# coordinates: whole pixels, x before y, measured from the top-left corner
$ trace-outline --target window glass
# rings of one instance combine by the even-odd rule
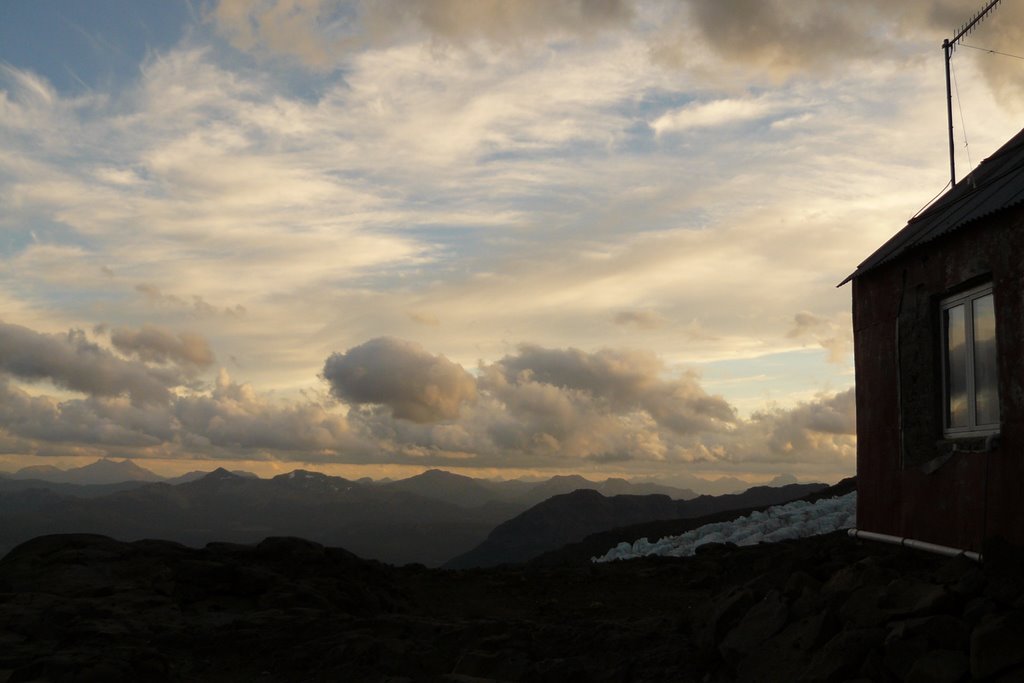
[[[998,377],[996,349],[995,311],[992,293],[973,300],[974,370],[976,425],[999,424],[998,386]]]
[[[962,304],[945,309],[946,350],[946,381],[947,391],[946,424],[948,428],[965,427],[969,425],[969,419],[967,397],[966,329],[965,322],[965,308]]]

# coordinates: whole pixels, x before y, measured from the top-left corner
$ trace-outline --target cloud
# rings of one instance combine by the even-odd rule
[[[173,375],[135,361],[125,361],[87,341],[80,330],[63,335],[45,335],[17,325],[0,324],[0,370],[25,380],[49,379],[56,385],[89,394],[86,398],[75,398],[59,401],[47,396],[32,396],[0,374],[0,431],[34,443],[26,450],[39,453],[47,443],[105,448],[123,454],[125,448],[171,456],[248,457],[264,452],[297,453],[312,459],[346,450],[352,458],[370,452],[350,431],[345,418],[310,400],[273,401],[246,384],[233,383],[225,370],[220,371],[212,391],[176,394],[168,391]],[[171,361],[205,367],[213,360],[204,339],[186,335],[174,335],[158,328],[144,327],[138,331],[113,330],[112,336],[123,350],[155,362]]]
[[[697,467],[744,470],[786,463],[801,468],[850,469],[855,452],[854,391],[850,390],[786,408],[769,408],[742,420],[725,399],[706,393],[693,373],[670,373],[653,353],[618,349],[555,349],[526,344],[494,363],[481,363],[476,380],[460,366],[409,341],[380,337],[327,358],[322,376],[333,396],[350,404],[347,416],[304,393],[302,398],[276,398],[233,380],[223,368],[209,390],[181,387],[164,401],[144,402],[110,391],[64,400],[32,394],[0,376],[0,448],[25,453],[294,460],[351,463],[377,462],[508,468],[604,466],[629,467],[644,463],[688,463]],[[121,360],[85,341],[82,334],[44,335],[5,324],[0,335],[3,371],[28,379],[44,375],[61,385],[61,373],[32,367],[27,359],[11,351],[33,345],[77,378],[112,372],[111,368],[146,370],[140,362]],[[137,347],[162,359],[163,345],[135,342]],[[162,344],[176,336],[158,335]]]
[[[122,360],[88,340],[81,330],[71,330],[65,335],[50,335],[38,333],[22,326],[0,322],[0,371],[31,381],[48,379],[58,386],[96,396],[114,396],[128,394],[134,402],[149,403],[166,403],[170,397],[169,387],[180,383],[173,373],[154,370],[139,362]]]
[[[794,327],[785,335],[789,338],[800,338],[812,333],[822,328],[828,326],[829,322],[825,319],[806,311],[801,311],[794,315]]]
[[[434,36],[444,38],[457,43],[482,38],[499,43],[512,43],[536,36],[544,37],[553,34],[588,35],[601,30],[629,26],[633,17],[632,3],[624,0],[480,0],[476,2],[465,2],[461,0],[417,0],[412,11],[417,21]]]
[[[650,0],[377,0],[219,0],[207,14],[207,19],[234,48],[253,54],[287,59],[314,70],[329,71],[360,52],[422,42],[438,46],[468,47],[482,41],[497,48],[556,38],[588,38],[602,32],[641,33],[654,63],[706,71],[712,57],[724,65],[743,67],[777,81],[802,73],[835,69],[858,59],[878,59],[882,54],[899,52],[909,40],[922,40],[935,46],[973,16],[961,0],[910,0],[896,4],[878,0],[821,3],[814,0],[689,0],[670,3]],[[1024,9],[1005,2],[979,29],[978,41],[986,48],[1016,55]],[[985,60],[981,71],[993,89],[1018,102],[1024,85],[1012,58]],[[18,85],[32,97],[49,104],[56,97],[46,83],[17,72]]]
[[[148,324],[139,329],[119,327],[112,330],[110,336],[112,345],[124,354],[137,357],[142,361],[160,363],[173,363],[200,368],[208,367],[214,363],[215,358],[207,340],[201,335],[190,332],[174,332],[166,328]]]
[[[437,326],[440,324],[440,320],[433,314],[414,311],[408,311],[407,314],[410,320],[420,325],[431,326]]]
[[[137,326],[139,318],[182,328],[181,313],[210,320],[209,333],[220,332],[214,311],[246,339],[237,356],[247,361],[266,348],[284,349],[303,371],[328,355],[325,341],[299,362],[312,320],[322,321],[321,339],[339,339],[343,349],[383,333],[421,339],[468,368],[481,356],[494,361],[513,342],[526,338],[550,346],[588,346],[615,312],[654,309],[666,316],[665,334],[645,338],[660,354],[692,362],[773,350],[761,348],[781,316],[808,306],[823,314],[844,305],[845,293],[821,295],[820,272],[846,267],[854,253],[869,253],[873,238],[850,235],[849,221],[886,225],[853,209],[838,215],[835,206],[848,197],[873,196],[879,207],[896,205],[885,154],[859,154],[869,144],[891,147],[887,124],[857,126],[855,93],[844,92],[820,108],[821,139],[798,130],[780,146],[760,139],[683,149],[689,136],[666,135],[652,142],[645,124],[694,96],[691,81],[647,64],[642,25],[635,32],[603,35],[600,40],[495,57],[484,50],[430,50],[421,44],[355,53],[341,83],[332,77],[300,97],[270,69],[229,69],[216,49],[197,49],[193,41],[151,58],[124,97],[37,129],[29,145],[10,135],[6,152],[20,179],[2,199],[12,223],[41,220],[71,226],[62,241],[92,245],[40,261],[9,262],[5,290],[59,303],[62,326],[76,322],[78,303],[43,290],[43,275],[66,272],[70,264],[109,265],[120,279],[99,277],[75,297],[110,304],[97,316],[115,326]],[[115,168],[140,178],[142,189],[97,181],[96,167]],[[103,139],[103,162],[77,162],[75,139]],[[703,90],[696,101],[757,101],[759,96]],[[435,315],[445,323],[434,331],[418,329],[403,311]],[[701,340],[670,324],[695,318],[714,333]],[[808,89],[788,88],[775,97],[803,111]],[[609,343],[632,344],[639,322],[613,330]],[[870,160],[862,175],[884,180],[889,189],[865,187],[854,170]],[[275,385],[300,382],[269,363],[257,370],[277,374]],[[134,302],[113,290],[144,281]],[[669,329],[687,341],[685,358],[672,348]],[[240,319],[242,303],[270,325]],[[121,236],[138,224],[146,226],[127,243]],[[883,69],[877,80],[902,87]],[[452,243],[447,225],[465,237]],[[848,233],[838,240],[833,225]]]
[[[247,312],[244,306],[237,304],[235,306],[217,307],[207,302],[199,295],[191,295],[191,301],[176,295],[163,292],[160,288],[150,283],[141,283],[136,285],[134,289],[145,296],[147,300],[158,306],[186,310],[196,317],[204,317],[223,316],[231,318],[244,316]]]
[[[661,327],[665,322],[664,317],[654,311],[642,310],[630,310],[617,312],[613,317],[613,321],[616,325],[627,326],[634,326],[641,329],[655,329]]]
[[[664,12],[656,14],[659,27],[650,38],[650,51],[654,62],[702,73],[709,82],[724,82],[723,73],[738,68],[776,82],[797,76],[849,69],[854,62],[906,57],[911,45],[930,45],[936,62],[940,57],[939,45],[972,17],[977,7],[967,6],[960,0],[910,0],[896,4],[879,0],[862,0],[850,2],[818,2],[814,0],[691,0],[669,4],[637,2],[634,7],[664,7]],[[1003,3],[967,40],[988,48],[1015,54],[1021,38],[1020,29],[1024,9],[1013,3]],[[1019,100],[1024,80],[1012,58],[987,59],[981,66],[984,77],[995,90]]]
[[[32,396],[0,377],[0,432],[20,438],[22,452],[40,452],[50,448],[45,444],[65,444],[68,448],[89,447],[106,449],[105,453],[137,456],[145,454],[167,457],[264,458],[269,452],[282,459],[292,455],[305,460],[337,459],[342,451],[349,460],[369,459],[372,450],[351,433],[344,417],[330,412],[312,401],[274,402],[244,384],[235,384],[222,369],[212,393],[173,397],[168,404],[136,405],[125,399],[96,397],[58,401],[45,396]]]
[[[709,46],[727,60],[753,65],[777,76],[786,75],[814,64],[830,63],[839,58],[855,56],[870,51],[875,43],[869,30],[879,17],[853,3],[821,3],[812,1],[772,0],[691,0],[687,5],[686,15]]]
[[[58,401],[46,396],[34,396],[13,386],[4,378],[0,376],[0,433],[5,432],[23,438],[22,447],[28,452],[40,452],[39,442],[108,447],[140,447],[155,446],[172,437],[166,407],[135,405],[124,399],[107,400],[90,398]]]
[[[829,363],[842,364],[848,363],[852,347],[852,326],[849,320],[844,316],[841,322],[821,317],[807,311],[801,311],[794,315],[794,323],[792,328],[786,333],[786,337],[792,339],[804,339],[811,338],[827,351],[827,356]]]
[[[650,124],[656,135],[684,132],[691,129],[724,126],[760,119],[770,116],[780,108],[778,104],[772,103],[764,99],[721,99],[692,104],[664,113]]]
[[[476,398],[476,381],[462,367],[442,356],[434,356],[415,343],[392,338],[383,337],[370,340],[343,353],[334,353],[326,360],[322,375],[328,382],[332,392],[337,398],[357,405],[374,404],[387,406],[395,418],[424,423],[457,418],[463,404]]]
[[[395,419],[386,412],[360,409],[348,413],[352,428],[397,457],[435,465],[453,464],[495,467],[547,467],[588,462],[629,467],[645,463],[676,463],[708,468],[761,469],[773,463],[787,463],[803,471],[818,468],[828,471],[849,471],[855,454],[853,390],[788,407],[757,411],[750,419],[741,419],[724,399],[706,394],[692,373],[665,379],[663,366],[647,353],[605,350],[589,353],[574,349],[549,349],[524,344],[517,353],[479,368],[477,401],[465,406],[457,420],[438,425]]]
[[[665,367],[651,352],[605,349],[590,353],[577,349],[548,349],[531,345],[521,345],[516,355],[504,357],[495,364],[503,380],[510,385],[547,385],[561,389],[583,392],[591,399],[618,412],[642,410],[659,425],[680,433],[721,430],[736,420],[735,410],[721,397],[709,395],[700,387],[695,375],[689,374],[670,380],[660,379]]]
[[[295,58],[313,68],[326,68],[330,66],[334,50],[341,47],[331,46],[328,35],[332,27],[341,17],[333,18],[330,11],[332,5],[340,11],[341,4],[317,0],[271,0],[252,2],[245,0],[221,0],[211,14],[217,26],[233,46],[244,51],[265,51]]]
[[[856,412],[855,390],[852,388],[830,396],[823,396],[788,409],[765,410],[753,414],[733,448],[733,455],[740,458],[783,462],[788,460],[802,461],[834,459],[852,462],[855,458]]]
[[[375,340],[328,359],[323,375],[331,384],[334,395],[357,406],[347,415],[354,429],[393,453],[394,457],[485,466],[510,467],[549,466],[568,461],[601,463],[664,460],[681,439],[700,439],[705,432],[729,431],[737,421],[735,412],[724,399],[704,393],[693,373],[663,380],[664,366],[650,353],[620,350],[602,350],[590,353],[575,349],[548,349],[534,345],[521,345],[517,353],[480,367],[473,400],[447,412],[448,421],[437,425],[438,411],[430,405],[430,419],[408,420],[398,413],[371,409],[374,404],[390,405],[424,393],[419,367],[434,367],[443,357],[433,356],[417,346],[395,340]],[[363,390],[374,389],[375,396],[353,396],[352,377],[364,382]],[[459,366],[442,365],[443,370],[469,381]],[[346,385],[344,392],[336,390],[340,378]]]
[[[841,385],[848,380],[848,291],[830,287],[941,185],[942,158],[928,141],[932,113],[921,94],[941,86],[941,70],[917,67],[964,16],[963,2],[789,4],[765,0],[781,33],[721,26],[722,16],[693,21],[695,3],[665,2],[582,3],[296,2],[210,4],[237,13],[243,50],[326,66],[316,77],[292,79],[293,71],[227,54],[199,27],[174,48],[150,54],[135,80],[88,99],[59,92],[33,73],[11,71],[0,94],[1,232],[12,227],[0,268],[0,308],[23,325],[54,331],[97,318],[114,328],[138,330],[143,319],[181,330],[199,316],[220,357],[244,362],[247,381],[282,393],[256,394],[259,404],[221,402],[195,414],[264,421],[303,402],[273,400],[311,381],[329,354],[385,333],[414,340],[474,372],[482,357],[475,403],[462,401],[455,417],[421,423],[395,417],[387,403],[352,403],[348,428],[393,457],[473,457],[470,462],[557,464],[576,459],[730,462],[773,452],[742,420],[705,422],[695,410],[678,411],[652,388],[616,402],[603,392],[541,376],[510,374],[495,363],[522,339],[549,350],[646,345],[669,365],[650,372],[663,386],[685,379],[685,364],[735,360],[764,375],[761,357],[821,345],[841,366],[805,366],[815,386]],[[858,68],[847,44],[820,46],[800,25],[804,15],[844,25],[841,35],[873,30],[880,11],[887,18],[865,52],[871,68]],[[281,443],[230,435],[234,426],[196,417],[167,443],[189,438],[199,452],[236,452],[227,443]],[[679,72],[651,65],[649,47],[664,38],[687,45]],[[984,135],[1002,139],[1006,120],[991,106]],[[963,48],[954,67],[996,62]],[[984,29],[1007,28],[1008,7],[1001,7]],[[212,398],[194,384],[174,390],[189,399]],[[804,311],[833,324],[803,325],[792,312]],[[764,95],[762,75],[790,80]],[[747,123],[781,117],[794,124],[772,128]],[[732,44],[730,30],[747,30],[750,46]],[[652,137],[650,122],[661,120],[666,134]],[[729,399],[753,402],[728,384]],[[401,19],[388,25],[380,19],[393,10]],[[671,135],[672,126],[702,135]]]
[[[605,29],[628,25],[633,15],[631,3],[624,0],[457,0],[377,0],[373,2],[346,2],[339,0],[221,0],[209,15],[221,34],[237,49],[252,53],[285,57],[316,70],[328,70],[354,51],[389,47],[406,40],[427,38],[439,44],[464,45],[481,39],[497,45],[514,45],[528,40],[556,35],[588,36]]]
[[[964,38],[963,43],[984,50],[996,51],[979,55],[980,69],[985,79],[1001,100],[1012,103],[1018,112],[1024,104],[1024,76],[1021,71],[1019,58],[1021,54],[1020,47],[1024,39],[1024,8],[1018,3],[1000,3],[994,11],[969,35]],[[969,48],[960,47],[955,55],[976,52]],[[965,13],[958,21],[965,21],[970,17]],[[960,61],[961,56],[954,56],[954,60]],[[953,24],[948,27],[952,35]],[[958,68],[955,62],[953,68]]]
[[[358,439],[351,434],[344,416],[331,413],[316,402],[300,401],[276,404],[259,395],[250,385],[234,383],[225,369],[220,369],[212,394],[181,397],[174,402],[174,416],[180,421],[183,441],[197,448],[213,447],[229,449],[233,453],[264,449],[283,453],[294,453],[318,460],[326,451],[337,457],[339,451],[350,450],[350,456],[363,453],[365,449],[358,449]]]

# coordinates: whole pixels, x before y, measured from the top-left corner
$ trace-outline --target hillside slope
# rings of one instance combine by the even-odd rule
[[[605,497],[596,491],[583,489],[550,498],[496,527],[479,546],[448,561],[444,566],[453,569],[497,566],[502,564],[525,562],[541,554],[581,540],[591,534],[619,527],[646,522],[704,516],[715,512],[788,502],[825,488],[825,484],[793,484],[781,487],[754,487],[743,493],[718,496],[702,496],[689,500],[673,500],[663,495]]]

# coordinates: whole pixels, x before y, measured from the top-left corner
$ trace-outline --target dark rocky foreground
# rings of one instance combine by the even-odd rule
[[[723,681],[897,681],[1024,680],[1024,565],[1016,552],[994,552],[983,568],[965,559],[945,559],[905,549],[853,540],[841,534],[751,548],[711,547],[692,559],[651,559],[602,565],[450,571],[382,565],[298,539],[269,539],[255,546],[212,544],[200,550],[160,541],[122,543],[102,536],[70,535],[41,537],[17,547],[0,562],[0,681],[261,680],[588,681],[592,680]]]

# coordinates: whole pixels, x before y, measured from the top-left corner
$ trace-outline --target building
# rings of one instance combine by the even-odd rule
[[[856,369],[858,521],[859,529],[981,552],[986,540],[995,537],[1024,545],[1024,131],[1020,132],[864,261],[843,283],[852,281]]]

